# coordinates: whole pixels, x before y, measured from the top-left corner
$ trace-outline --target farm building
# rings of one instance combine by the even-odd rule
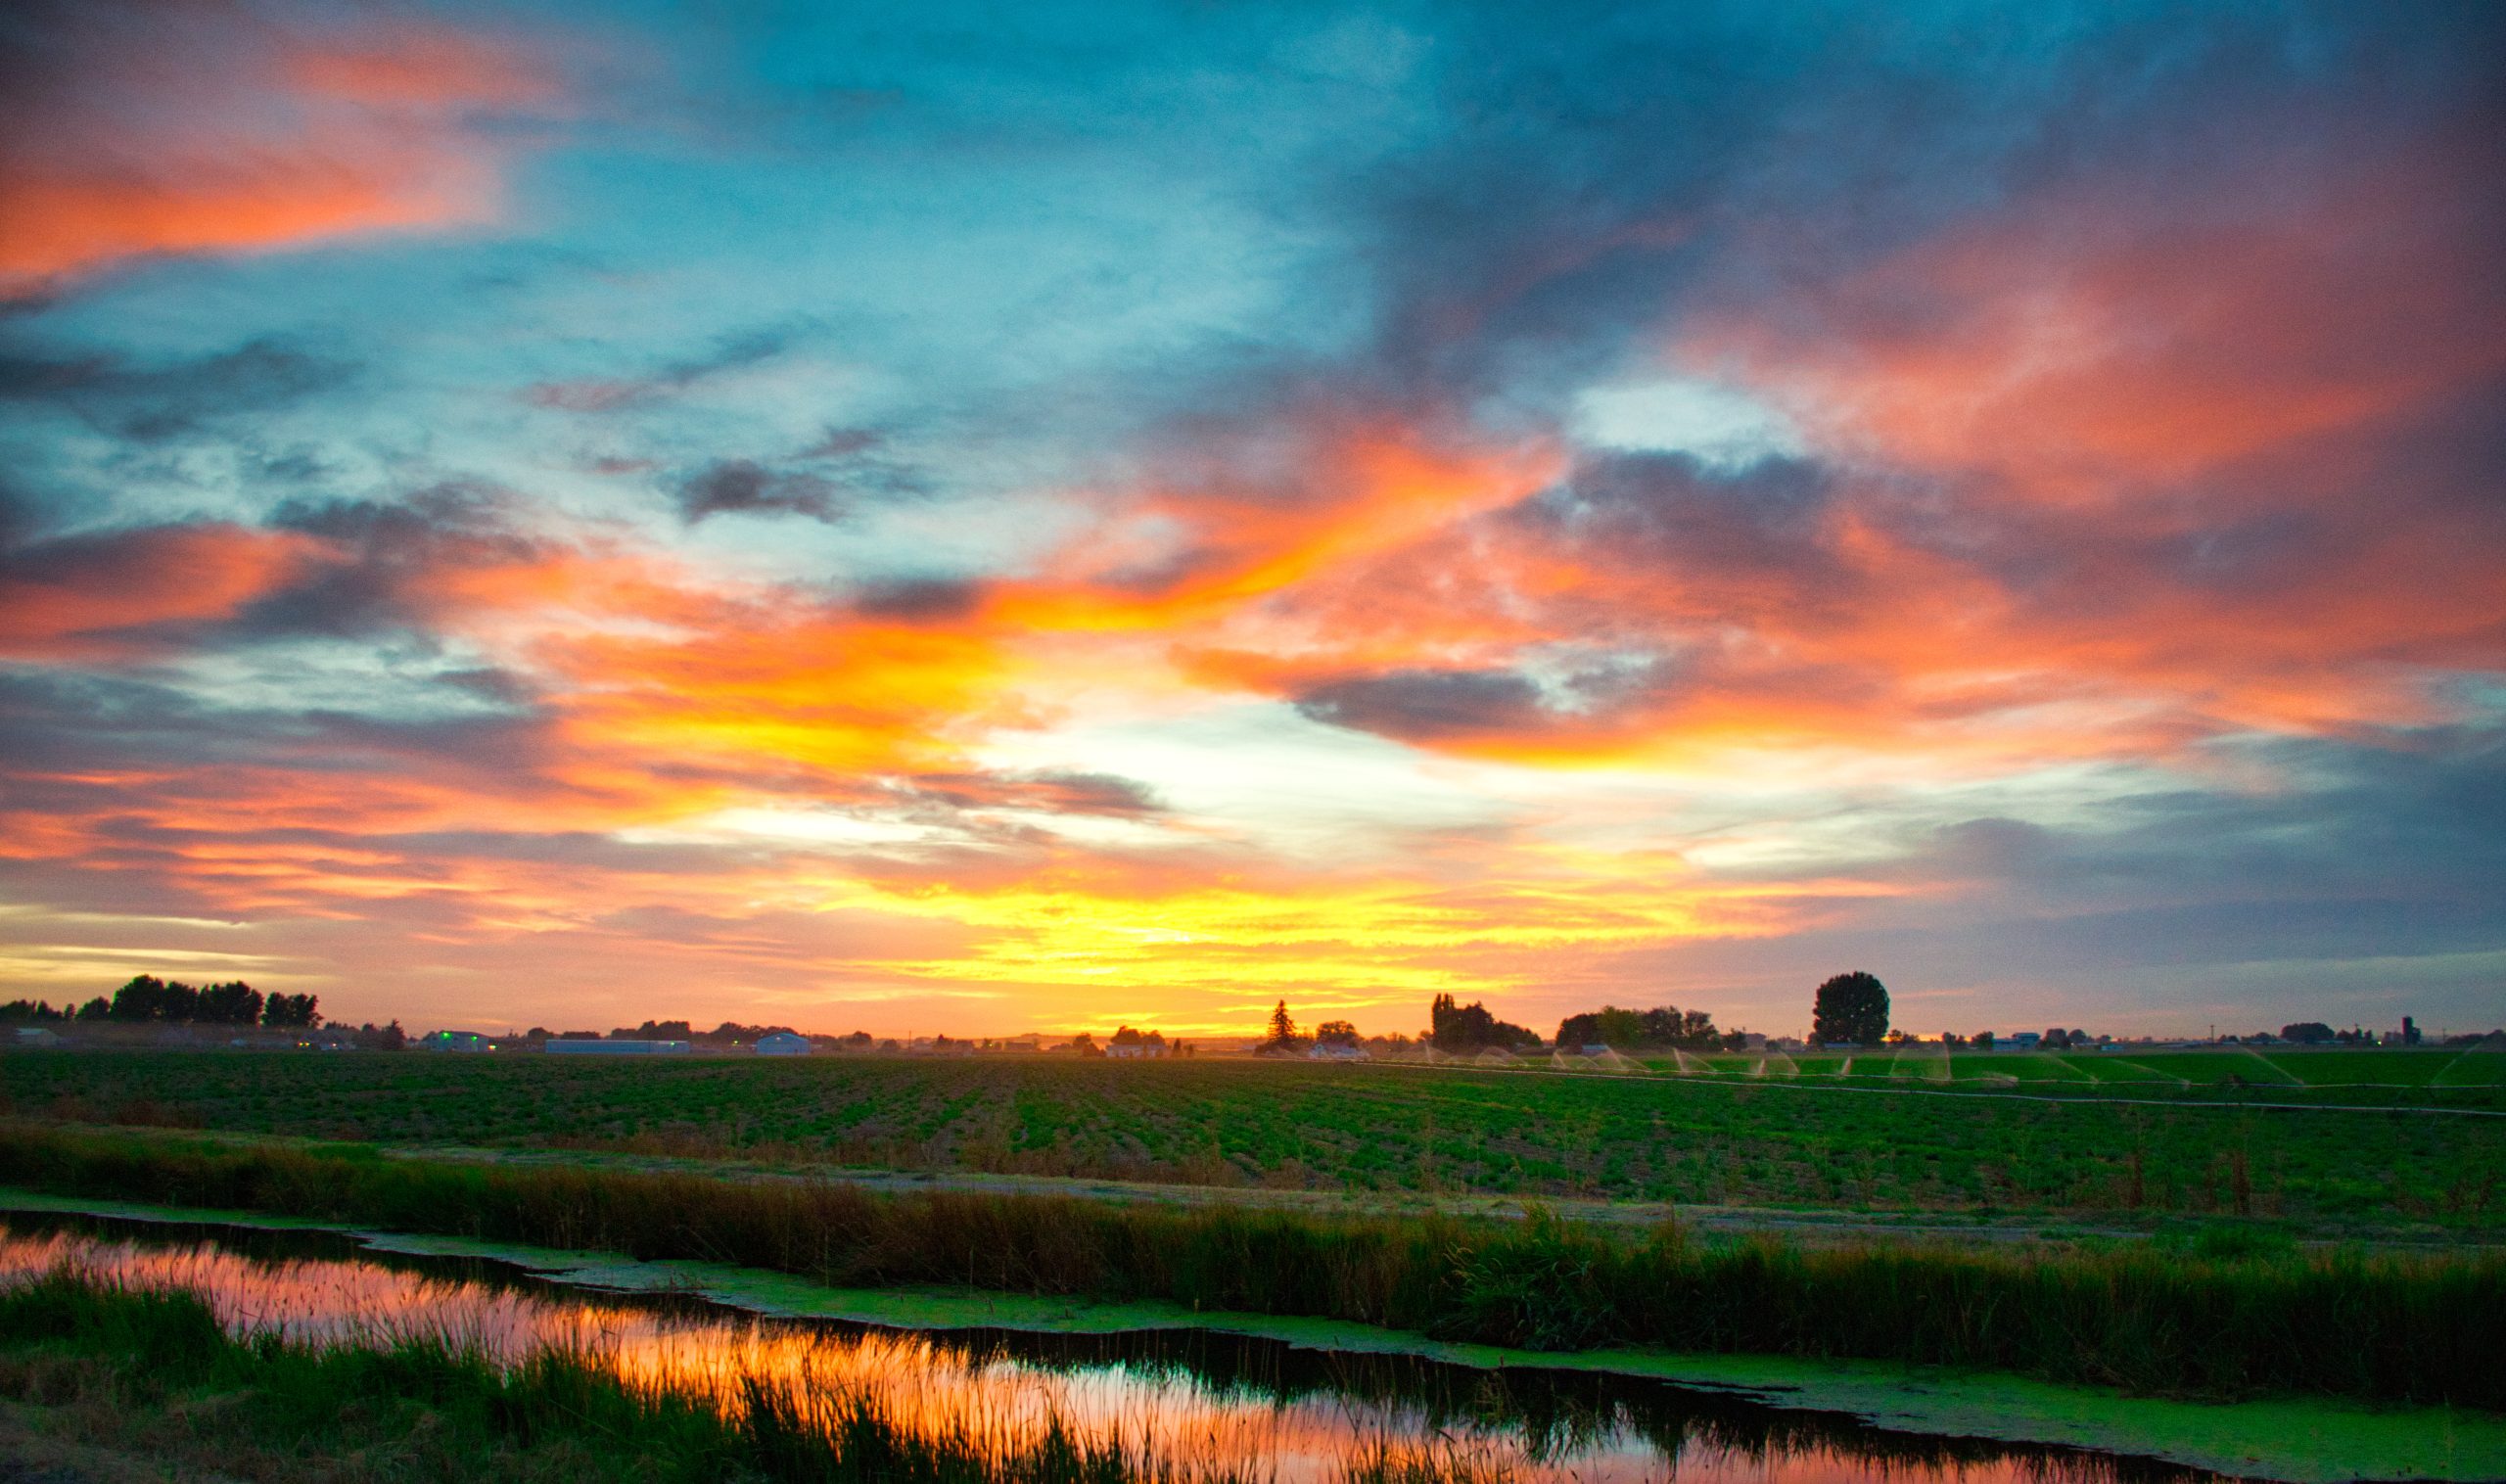
[[[568,1039],[547,1041],[543,1048],[550,1053],[561,1054],[621,1055],[685,1054],[690,1051],[690,1043],[682,1040],[639,1040],[618,1039],[586,1040]]]
[[[760,1038],[755,1044],[754,1051],[760,1055],[810,1055],[813,1047],[807,1038],[792,1032],[776,1032]]]
[[[415,1043],[416,1048],[424,1050],[457,1052],[487,1052],[492,1049],[490,1039],[480,1032],[439,1030],[428,1034]]]

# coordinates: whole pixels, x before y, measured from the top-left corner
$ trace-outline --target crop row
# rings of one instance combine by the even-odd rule
[[[413,1144],[584,1148],[841,1165],[1398,1192],[1564,1195],[1675,1202],[1908,1209],[2121,1209],[2496,1223],[2506,1175],[2506,1119],[2402,1111],[2300,1110],[1935,1096],[1708,1079],[1551,1077],[1490,1071],[1205,1061],[1175,1063],[851,1058],[568,1061],[538,1057],[301,1056],[137,1052],[0,1056],[0,1103],[22,1115]]]

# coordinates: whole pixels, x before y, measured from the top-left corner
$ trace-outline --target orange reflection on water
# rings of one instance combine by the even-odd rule
[[[1427,1461],[1455,1480],[1622,1481],[1680,1479],[1813,1484],[1885,1476],[1980,1483],[2048,1477],[2042,1459],[1908,1462],[1818,1444],[1725,1446],[1689,1437],[1668,1448],[1610,1420],[1547,1449],[1503,1423],[1454,1422],[1412,1403],[1318,1391],[1283,1400],[1260,1387],[1216,1385],[1180,1367],[1151,1363],[1046,1365],[911,1332],[852,1332],[720,1313],[669,1313],[594,1298],[560,1297],[416,1274],[362,1261],[247,1258],[210,1243],[156,1246],[72,1233],[0,1233],[0,1284],[21,1283],[61,1268],[133,1289],[188,1291],[205,1299],[228,1330],[322,1346],[432,1341],[509,1367],[553,1349],[616,1375],[636,1391],[700,1398],[737,1416],[755,1386],[796,1402],[805,1417],[855,1407],[905,1433],[991,1458],[1032,1451],[1054,1429],[1083,1446],[1117,1446],[1151,1477],[1322,1481],[1347,1478],[1358,1464]]]

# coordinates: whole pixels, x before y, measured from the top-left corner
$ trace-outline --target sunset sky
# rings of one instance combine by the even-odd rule
[[[1706,1007],[1726,1026],[1798,1032],[1826,974],[1876,971],[1912,1032],[2077,1026],[2116,1034],[2506,1020],[2506,9],[2493,5],[378,6],[58,2],[0,18],[0,995],[84,999],[140,971],[317,993],[331,1017],[491,1029],[730,1018],[888,1035],[1113,1028],[1249,1035],[1282,996],[1299,1018],[1415,1032],[1440,991],[1542,1029],[1602,1002]]]

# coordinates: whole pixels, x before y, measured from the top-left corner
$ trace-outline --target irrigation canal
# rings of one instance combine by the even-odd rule
[[[338,1234],[10,1213],[0,1220],[0,1282],[20,1281],[65,1264],[134,1285],[191,1290],[208,1300],[229,1330],[341,1345],[431,1336],[509,1364],[544,1347],[564,1347],[640,1386],[671,1389],[736,1410],[752,1384],[857,1395],[904,1425],[1009,1451],[1056,1423],[1077,1436],[1124,1442],[1132,1458],[1165,1464],[1171,1478],[1221,1472],[1292,1481],[1339,1479],[1358,1461],[1416,1460],[1447,1475],[1530,1481],[1736,1480],[1780,1484],[1884,1477],[1897,1481],[2194,1481],[2220,1477],[2169,1464],[2083,1451],[1887,1431],[1839,1415],[1774,1408],[1652,1380],[1540,1368],[1475,1368],[1394,1354],[1336,1352],[1194,1330],[1086,1336],[981,1330],[923,1331],[753,1316],[690,1298],[581,1291],[492,1261],[384,1254]]]

